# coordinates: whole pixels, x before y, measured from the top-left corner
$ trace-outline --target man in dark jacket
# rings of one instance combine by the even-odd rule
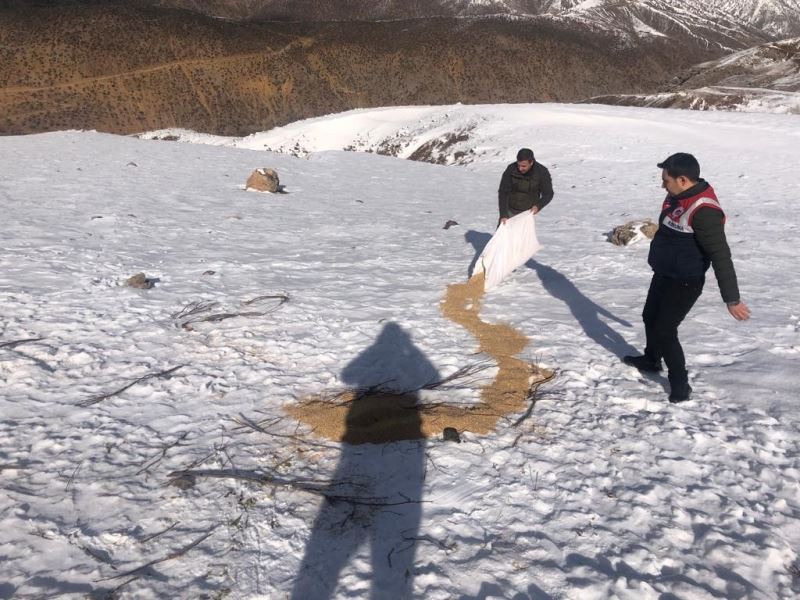
[[[550,173],[547,168],[535,161],[533,150],[526,148],[521,148],[518,153],[516,162],[509,164],[502,176],[498,192],[500,219],[501,224],[509,218],[530,209],[535,215],[551,201],[554,195]]]
[[[700,165],[692,154],[676,153],[657,165],[662,171],[662,186],[669,193],[663,203],[659,219],[659,227],[651,243],[648,261],[654,272],[643,311],[646,339],[646,347],[642,356],[624,356],[624,362],[643,371],[660,371],[662,357],[666,363],[671,391],[668,399],[672,402],[681,402],[689,399],[692,390],[688,382],[684,353],[678,338],[678,327],[701,294],[706,270],[712,264],[722,298],[732,316],[739,321],[749,319],[750,310],[740,298],[736,276],[724,230],[725,216],[711,186],[700,177]]]

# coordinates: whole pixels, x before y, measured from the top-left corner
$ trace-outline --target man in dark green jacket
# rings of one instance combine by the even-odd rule
[[[646,339],[646,347],[642,356],[625,356],[622,361],[643,371],[660,371],[662,357],[666,363],[671,391],[668,399],[672,402],[681,402],[689,399],[692,389],[689,384],[684,355],[678,336],[678,327],[701,294],[707,269],[713,267],[722,298],[732,316],[739,321],[749,319],[750,310],[740,298],[737,280],[724,230],[725,216],[712,187],[700,177],[700,166],[693,155],[685,153],[676,153],[657,165],[662,171],[662,186],[669,193],[663,203],[659,219],[659,227],[651,243],[648,261],[654,272],[643,311]]]
[[[498,192],[500,219],[501,224],[509,218],[530,209],[535,215],[551,201],[554,195],[550,173],[547,168],[535,161],[533,150],[526,148],[521,148],[518,153],[516,162],[509,164],[502,176]]]

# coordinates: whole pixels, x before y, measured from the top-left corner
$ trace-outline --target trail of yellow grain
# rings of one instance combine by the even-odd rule
[[[360,397],[353,391],[340,394],[333,398],[315,397],[306,399],[288,408],[289,414],[312,428],[316,434],[334,440],[352,443],[375,443],[440,435],[445,426],[482,435],[491,432],[501,417],[524,410],[531,386],[549,378],[551,374],[515,357],[525,348],[530,339],[506,324],[490,324],[481,320],[479,314],[484,291],[484,279],[481,273],[467,282],[449,285],[441,305],[442,315],[471,332],[477,340],[479,351],[489,355],[497,362],[498,371],[492,383],[481,389],[480,403],[470,406],[439,404],[430,406],[418,405],[416,394],[371,393]]]

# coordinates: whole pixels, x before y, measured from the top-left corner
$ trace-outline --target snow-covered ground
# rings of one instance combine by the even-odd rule
[[[589,106],[527,105],[385,109],[336,115],[249,138],[197,145],[76,132],[0,138],[0,248],[0,598],[246,598],[626,598],[791,598],[800,592],[800,340],[797,153],[800,146],[800,117]],[[556,197],[537,219],[540,254],[483,299],[482,320],[509,324],[532,340],[520,357],[556,370],[557,377],[540,390],[530,416],[508,415],[489,436],[462,431],[462,444],[430,439],[349,446],[312,435],[285,410],[314,393],[387,382],[409,390],[478,360],[470,333],[442,316],[439,306],[448,284],[465,280],[469,264],[494,230],[499,176],[520,146],[531,146],[553,175]],[[751,321],[737,324],[724,309],[713,277],[681,330],[695,393],[690,403],[670,405],[662,378],[646,379],[618,359],[642,342],[641,310],[649,277],[646,242],[620,248],[606,242],[606,232],[626,221],[656,216],[663,195],[656,163],[675,151],[695,152],[728,213],[728,236]],[[398,157],[464,130],[467,138],[439,148],[446,166],[337,149],[393,138]],[[246,193],[243,181],[255,167],[275,167],[288,194]],[[137,271],[159,280],[147,291],[120,285]],[[470,402],[476,390],[439,391],[435,401]],[[303,157],[263,152],[263,145],[294,151]],[[200,317],[234,313],[242,316],[204,322]]]

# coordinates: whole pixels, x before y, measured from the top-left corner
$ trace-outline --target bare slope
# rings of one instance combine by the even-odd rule
[[[168,127],[182,127],[223,134],[245,134],[308,117],[362,107],[410,104],[484,103],[577,100],[591,95],[639,92],[652,89],[667,76],[701,57],[714,58],[715,52],[687,45],[677,48],[658,38],[638,46],[622,45],[616,36],[581,27],[571,28],[550,20],[495,18],[333,23],[234,23],[182,11],[134,8],[125,3],[68,2],[19,8],[15,3],[0,4],[0,133],[22,133],[71,128],[88,128],[123,133]]]

